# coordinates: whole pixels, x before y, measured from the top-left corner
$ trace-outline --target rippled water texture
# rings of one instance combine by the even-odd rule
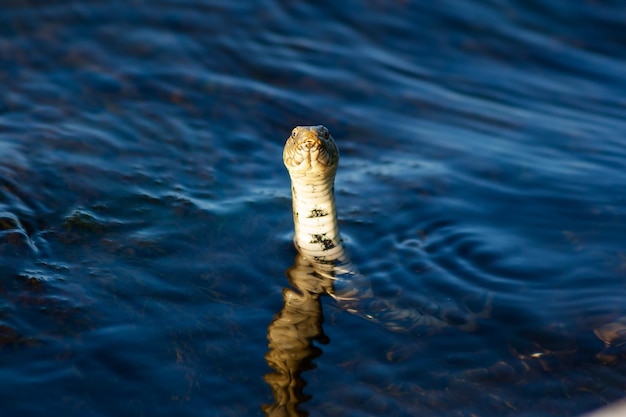
[[[491,0],[392,2],[204,2],[191,0],[151,2],[5,2],[0,8],[0,347],[0,396],[5,414],[25,416],[251,416],[306,413],[330,416],[573,416],[625,396],[626,237],[626,71],[626,12],[620,2]],[[281,161],[282,146],[293,125],[325,124],[339,143],[341,159],[336,188],[341,227],[352,258],[381,300],[443,317],[449,326],[417,326],[398,332],[345,311],[327,296],[292,311],[283,310],[283,289],[293,286],[284,275],[294,260],[289,179]],[[468,318],[477,324],[471,331],[458,325]],[[279,342],[289,336],[293,346]]]

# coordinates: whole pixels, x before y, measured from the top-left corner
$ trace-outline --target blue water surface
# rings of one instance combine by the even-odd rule
[[[90,1],[76,2],[6,2],[0,6],[0,348],[0,398],[3,416],[258,416],[265,415],[368,416],[574,416],[626,396],[625,300],[626,294],[626,9],[621,1],[509,0],[323,2],[251,1]],[[286,405],[269,380],[267,328],[283,306],[282,289],[290,286],[284,274],[294,260],[289,179],[281,161],[283,144],[294,125],[326,124],[337,141],[342,156],[336,186],[340,225],[355,264],[370,279],[378,298],[447,317],[450,327],[418,326],[398,332],[341,309],[329,296],[322,299],[324,335],[287,382],[297,401]],[[606,341],[598,329],[613,323],[623,336]],[[471,332],[457,325],[468,317],[478,324]]]

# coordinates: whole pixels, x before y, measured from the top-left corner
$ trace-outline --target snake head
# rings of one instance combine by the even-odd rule
[[[294,128],[284,147],[283,160],[288,170],[291,175],[322,176],[334,175],[336,171],[339,157],[337,147],[327,128],[321,125],[315,126],[299,126]]]

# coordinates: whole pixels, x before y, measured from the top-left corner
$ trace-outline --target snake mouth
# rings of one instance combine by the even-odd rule
[[[284,162],[287,168],[291,172],[295,172],[311,174],[312,173],[322,175],[335,171],[338,163],[338,153],[337,148],[327,129],[321,126],[299,126],[293,129],[291,136],[287,140],[284,150],[283,157]]]

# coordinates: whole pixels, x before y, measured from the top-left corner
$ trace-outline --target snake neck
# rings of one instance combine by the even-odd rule
[[[292,188],[293,214],[295,230],[294,242],[299,252],[314,263],[321,265],[328,265],[330,270],[339,264],[347,261],[339,231],[334,194],[334,175],[327,178],[292,177]]]

